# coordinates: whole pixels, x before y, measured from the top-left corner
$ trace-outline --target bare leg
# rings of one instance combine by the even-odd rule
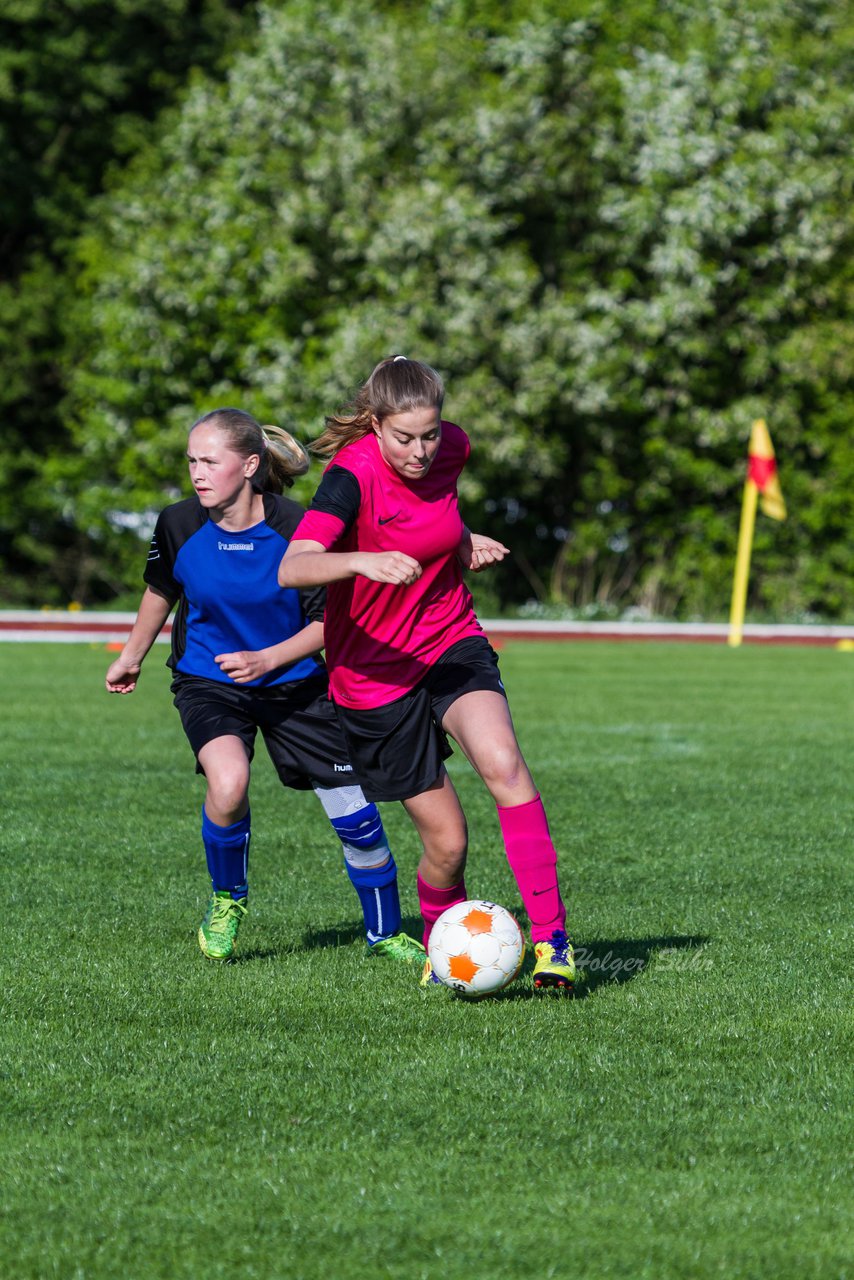
[[[403,804],[417,830],[423,846],[423,852],[418,871],[425,881],[438,888],[447,888],[459,882],[464,873],[467,848],[467,829],[465,817],[456,792],[444,767],[441,776],[432,787],[417,796],[404,800]]]
[[[537,791],[518,744],[507,701],[499,692],[480,690],[462,695],[447,709],[442,726],[459,745],[489,790],[497,804],[509,807],[527,803],[536,797]]]
[[[529,918],[534,942],[544,941],[565,928],[566,913],[557,878],[557,854],[551,838],[543,805],[518,745],[507,702],[501,694],[490,691],[475,691],[457,698],[445,714],[443,726],[459,744],[487,786],[495,801],[508,859]]]
[[[249,806],[248,797],[250,770],[248,754],[242,739],[235,735],[223,735],[207,743],[199,752],[198,759],[204,770],[207,784],[205,811],[212,822],[219,826],[227,827],[246,815]]]
[[[417,884],[420,911],[424,922],[423,945],[427,948],[433,924],[446,909],[467,897],[464,878],[467,843],[467,831],[465,817],[450,779],[443,768],[440,778],[428,791],[403,802],[421,838],[423,853],[418,869]]]

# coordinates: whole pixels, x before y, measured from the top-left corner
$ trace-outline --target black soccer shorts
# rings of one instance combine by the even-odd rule
[[[358,710],[336,706],[353,765],[366,797],[374,801],[403,800],[420,794],[430,788],[440,776],[444,761],[452,754],[452,748],[441,725],[446,711],[461,695],[474,691],[494,691],[506,696],[499,672],[497,655],[484,636],[460,640],[440,657],[425,677],[409,692],[394,701],[377,708]]]
[[[220,736],[233,735],[240,737],[246,745],[249,759],[253,759],[256,734],[260,732],[282,783],[293,789],[308,790],[316,783],[324,788],[358,783],[349,759],[347,745],[334,708],[328,697],[328,681],[325,675],[273,686],[253,687],[221,682],[177,673],[171,687],[185,733],[196,756],[207,743]],[[204,770],[197,764],[197,773]]]

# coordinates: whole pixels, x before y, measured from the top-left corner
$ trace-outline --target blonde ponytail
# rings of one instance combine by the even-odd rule
[[[305,474],[310,469],[311,461],[308,451],[291,433],[275,425],[268,424],[261,427],[261,433],[266,446],[265,453],[267,461],[266,473],[263,478],[263,488],[269,491],[281,493],[284,487],[291,487],[295,477]]]
[[[253,488],[261,492],[282,493],[283,488],[292,486],[294,477],[305,474],[310,466],[310,457],[306,449],[287,431],[271,424],[262,428],[250,414],[236,408],[220,408],[209,412],[197,420],[192,429],[204,423],[208,423],[223,432],[231,449],[244,458],[257,454],[260,463],[252,479]]]

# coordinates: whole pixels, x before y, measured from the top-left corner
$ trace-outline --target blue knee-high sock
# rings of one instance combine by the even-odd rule
[[[367,940],[370,945],[399,931],[402,923],[397,881],[397,868],[390,850],[380,814],[373,802],[366,802],[359,789],[352,789],[358,792],[356,801],[348,805],[347,812],[334,817],[335,792],[317,791],[333,826],[342,843],[348,875],[358,895],[362,909]],[[365,866],[366,862],[381,864]]]
[[[357,867],[346,861],[347,872],[361,903],[368,943],[372,944],[399,931],[401,926],[401,915],[397,879],[397,867],[391,854],[388,861],[380,867]]]
[[[202,836],[209,871],[214,891],[229,891],[234,899],[247,896],[248,857],[251,831],[251,819],[250,812],[233,824],[223,827],[211,822],[203,806],[202,813]]]

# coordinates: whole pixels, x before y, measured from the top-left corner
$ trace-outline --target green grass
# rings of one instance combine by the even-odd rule
[[[507,644],[501,660],[524,750],[546,801],[586,976],[575,1001],[534,997],[524,982],[480,1005],[419,991],[403,971],[364,961],[358,908],[315,798],[281,791],[261,747],[253,781],[252,905],[239,964],[218,967],[200,957],[194,934],[207,896],[198,829],[201,792],[156,649],[135,696],[113,699],[101,691],[108,658],[101,647],[1,645],[3,849],[0,1274],[13,1280],[53,1277],[470,1280],[751,1277],[820,1280],[854,1275],[852,1239],[851,789],[852,655],[825,649],[577,643]],[[491,802],[458,756],[451,763],[471,820],[470,891],[519,909]],[[398,806],[385,806],[410,929],[416,929],[414,836]]]

